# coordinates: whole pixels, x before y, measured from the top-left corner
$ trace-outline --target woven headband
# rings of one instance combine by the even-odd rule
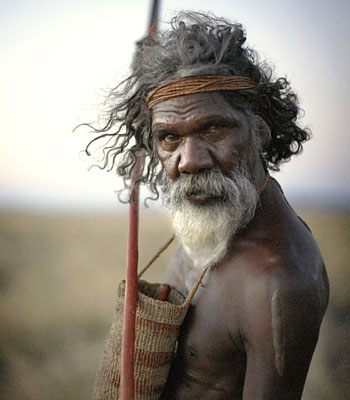
[[[195,76],[183,78],[163,84],[156,88],[149,91],[145,97],[147,108],[150,109],[156,104],[174,97],[202,92],[229,90],[248,89],[256,86],[256,82],[252,78],[241,76],[235,76],[209,75],[207,76]]]

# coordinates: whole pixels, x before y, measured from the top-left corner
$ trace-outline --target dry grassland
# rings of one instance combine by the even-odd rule
[[[127,219],[125,215],[40,215],[0,214],[0,398],[6,400],[84,400],[89,398],[96,370],[103,352],[104,342],[112,318],[115,291],[118,283],[124,276],[125,264]],[[319,244],[327,264],[331,285],[331,302],[322,329],[319,343],[308,378],[303,400],[337,400],[350,398],[350,352],[349,348],[350,330],[349,255],[350,217],[347,211],[310,211],[300,210],[300,215],[308,222]],[[171,234],[166,215],[147,212],[142,215],[140,229],[140,265],[144,264]],[[145,278],[151,281],[159,281],[172,249],[162,256]]]

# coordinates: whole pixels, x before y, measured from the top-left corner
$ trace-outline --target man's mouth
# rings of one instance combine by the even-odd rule
[[[187,194],[187,199],[192,202],[194,203],[201,204],[205,204],[217,201],[222,198],[219,196],[202,192],[192,192]]]

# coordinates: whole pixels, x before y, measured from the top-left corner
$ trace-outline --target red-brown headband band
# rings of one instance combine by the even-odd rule
[[[210,75],[208,76],[195,76],[183,78],[163,84],[147,93],[146,97],[145,97],[147,108],[150,109],[156,104],[174,97],[201,92],[229,90],[248,89],[256,86],[256,82],[252,78],[241,76],[222,76]]]

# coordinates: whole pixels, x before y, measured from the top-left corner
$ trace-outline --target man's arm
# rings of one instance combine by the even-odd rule
[[[289,269],[282,266],[274,272],[263,273],[255,279],[251,279],[246,286],[242,304],[241,319],[242,335],[247,357],[247,363],[243,394],[243,400],[295,400],[301,397],[307,373],[317,341],[321,322],[325,310],[324,305],[327,294],[323,287],[322,282],[300,274],[286,276],[283,272]]]

